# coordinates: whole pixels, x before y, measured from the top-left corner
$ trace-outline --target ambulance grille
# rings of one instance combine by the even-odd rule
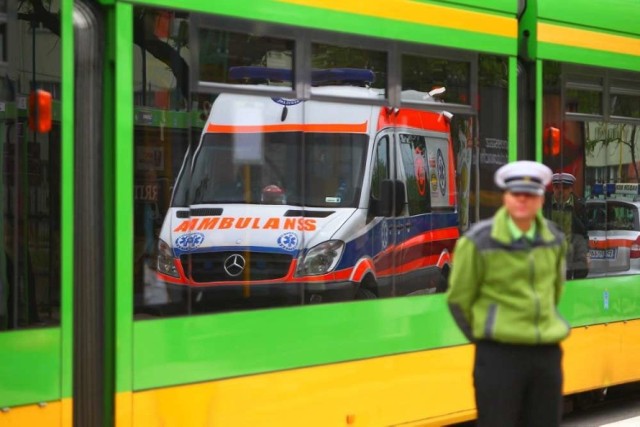
[[[289,270],[292,260],[292,255],[254,252],[230,252],[200,253],[180,256],[180,260],[187,276],[197,283],[216,282],[221,281],[230,282],[269,280],[284,278]]]

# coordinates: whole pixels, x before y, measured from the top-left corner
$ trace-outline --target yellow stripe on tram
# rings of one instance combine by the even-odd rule
[[[538,23],[537,29],[538,33],[538,41],[554,44],[591,49],[629,55],[640,56],[640,39],[596,32],[587,30],[565,27],[557,25],[545,23]]]
[[[513,38],[517,37],[517,21],[513,18],[457,9],[409,0],[375,0],[365,1],[323,0],[278,0],[284,3],[294,4],[342,12],[432,26],[474,32],[485,33],[491,35]]]
[[[65,399],[60,401],[43,402],[39,404],[35,404],[6,408],[0,411],[0,426],[5,427],[46,426],[49,427],[61,426],[66,427],[72,427],[71,416],[71,399]]]
[[[564,350],[563,368],[564,372],[564,394],[570,394],[598,388],[602,388],[624,383],[640,381],[640,366],[636,357],[640,352],[640,342],[637,338],[640,334],[640,320],[633,320],[573,328],[570,336],[563,346]]]
[[[255,375],[215,381],[134,392],[132,406],[133,425],[137,427],[194,425],[203,426],[327,426],[331,425],[356,426],[398,425],[409,426],[431,426],[472,419],[475,415],[472,378],[473,346],[465,345],[453,347]],[[633,381],[640,380],[640,367],[637,363],[637,356],[640,352],[640,320],[574,328],[570,337],[564,344],[564,393],[571,393]]]
[[[473,350],[472,346],[458,346],[449,348],[297,369],[202,383],[136,392],[133,397],[133,424],[137,427],[193,425],[202,426],[273,426],[284,427],[366,426],[391,425],[430,419],[413,425],[442,425],[444,420],[435,418],[443,414],[449,419],[471,419],[474,415],[474,403],[471,382],[471,365]]]

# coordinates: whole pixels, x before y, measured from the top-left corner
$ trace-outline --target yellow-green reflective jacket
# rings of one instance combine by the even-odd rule
[[[461,330],[470,341],[484,339],[516,344],[545,344],[559,342],[569,334],[570,327],[556,310],[564,282],[566,245],[564,235],[556,225],[546,220],[540,213],[536,218],[537,235],[531,242],[524,238],[514,241],[507,227],[507,211],[502,207],[493,218],[476,224],[456,243],[447,299],[452,314]]]

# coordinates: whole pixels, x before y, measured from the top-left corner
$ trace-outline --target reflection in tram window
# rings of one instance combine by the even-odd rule
[[[2,209],[0,220],[0,233],[2,240],[0,247],[0,330],[56,325],[60,322],[60,122],[44,123],[42,115],[39,122],[29,113],[27,107],[37,89],[53,101],[51,108],[54,117],[59,117],[60,75],[60,41],[59,28],[44,20],[36,32],[31,29],[34,23],[23,18],[30,15],[30,3],[19,3],[17,13],[0,13],[0,62],[4,70],[0,79],[0,197]],[[58,13],[55,7],[42,13],[41,17]],[[7,3],[3,1],[0,11],[7,12]]]
[[[543,109],[545,140],[543,147],[544,160],[555,172],[572,174],[575,178],[573,192],[576,200],[586,205],[586,216],[584,222],[588,229],[588,277],[636,274],[640,273],[639,258],[636,249],[640,229],[637,221],[639,198],[638,189],[640,162],[640,90],[638,73],[620,71],[612,72],[597,68],[578,67],[568,64],[546,61],[544,65],[544,105]]]
[[[214,17],[199,16],[197,21],[184,12],[137,8],[133,19],[162,25],[141,25],[154,48],[135,41],[135,176],[134,297],[136,318],[218,312],[428,294],[446,291],[452,249],[461,230],[494,213],[500,202],[492,181],[479,171],[496,169],[507,161],[508,66],[506,57],[445,52],[443,58],[413,46],[407,56],[397,46],[363,38],[343,38],[333,34],[293,41],[293,29],[285,28],[280,38],[267,28],[238,25],[231,31],[216,27]],[[401,84],[394,86],[397,101],[410,103],[413,107],[387,108],[391,57]],[[307,98],[297,99],[299,87],[297,77],[309,89]],[[411,71],[411,64],[432,75],[427,79]],[[297,58],[301,45],[308,57]],[[231,21],[221,20],[222,27],[231,28]],[[201,24],[193,31],[179,30]],[[478,93],[479,106],[470,94]]]

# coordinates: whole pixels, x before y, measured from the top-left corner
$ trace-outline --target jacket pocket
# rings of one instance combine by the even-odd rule
[[[485,320],[484,335],[485,338],[493,338],[494,333],[494,329],[496,320],[498,305],[494,303],[495,304],[490,304],[487,311],[487,315]]]

